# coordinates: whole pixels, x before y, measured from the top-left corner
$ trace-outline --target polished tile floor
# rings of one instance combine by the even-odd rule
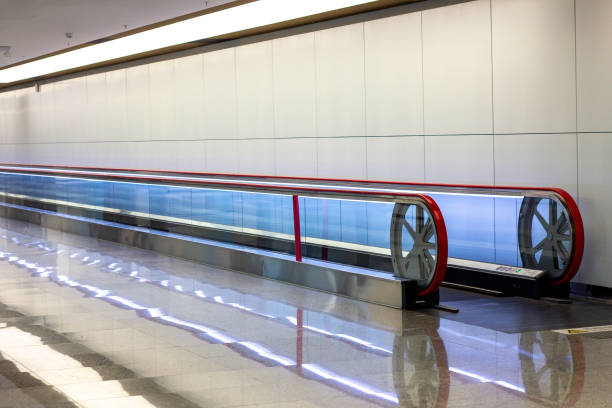
[[[530,300],[492,298],[445,290],[442,298],[463,310],[457,316],[433,310],[399,311],[228,271],[211,268],[104,241],[67,234],[9,220],[0,220],[0,407],[367,407],[552,407],[606,407],[612,405],[612,333],[565,335],[552,330],[582,323],[581,313],[589,324],[612,322],[612,305],[576,301],[570,306]]]

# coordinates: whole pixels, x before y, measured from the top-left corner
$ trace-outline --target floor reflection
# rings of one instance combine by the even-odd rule
[[[394,338],[393,353],[393,382],[398,398],[399,405],[403,407],[446,407],[448,402],[450,382],[450,374],[446,350],[444,342],[435,329],[422,329],[422,334],[398,335]]]
[[[296,387],[302,381],[313,381],[330,389],[317,388],[318,393],[337,399],[344,395],[367,404],[408,407],[443,407],[451,405],[451,389],[467,384],[484,384],[511,396],[550,406],[573,406],[583,389],[585,364],[581,338],[546,332],[508,334],[438,318],[420,316],[412,312],[397,312],[402,316],[400,327],[390,330],[315,310],[310,310],[269,298],[262,294],[241,292],[229,287],[223,287],[205,279],[151,265],[137,256],[132,258],[108,252],[54,242],[31,235],[5,230],[0,232],[1,243],[0,262],[27,271],[32,280],[51,282],[59,288],[70,288],[86,298],[95,318],[99,301],[157,326],[147,326],[147,330],[172,339],[176,331],[164,332],[159,327],[186,332],[202,343],[221,345],[237,356],[270,368],[280,368],[294,379],[282,379]],[[176,392],[160,373],[139,369],[150,355],[133,352],[132,367],[124,367],[136,376],[156,377],[166,393]],[[210,400],[207,390],[192,387],[187,396],[198,406]],[[15,305],[24,316],[33,313],[33,308],[25,301]],[[18,334],[15,324],[8,321],[0,332]],[[49,346],[49,352],[39,358],[58,359],[58,352]],[[39,377],[53,386],[54,376]],[[296,392],[290,388],[274,391],[279,394]],[[177,368],[175,376],[193,375]],[[66,395],[70,389],[59,387]],[[316,394],[307,398],[318,401]],[[142,323],[130,321],[137,328]],[[60,312],[49,310],[49,316]],[[59,322],[57,332],[63,332]]]
[[[585,360],[581,337],[569,336],[553,332],[532,332],[520,334],[520,365],[526,394],[531,399],[538,402],[569,407],[574,405],[582,393],[584,382]]]

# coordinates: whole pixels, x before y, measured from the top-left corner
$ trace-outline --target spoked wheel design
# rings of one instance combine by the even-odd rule
[[[426,207],[416,204],[396,203],[393,210],[390,239],[394,276],[417,280],[419,289],[424,290],[429,287],[435,276],[438,259],[438,240],[435,223],[430,212]]]
[[[564,276],[571,262],[574,242],[573,235],[573,227],[566,209],[554,199],[525,197],[521,205],[518,223],[518,241],[521,258],[524,267],[545,270],[549,272],[552,279],[557,280]]]
[[[570,402],[580,395],[582,388],[584,369],[584,362],[579,360],[583,357],[581,339],[552,332],[532,332],[521,334],[519,355],[523,382],[527,396],[536,400],[559,406],[571,406]]]

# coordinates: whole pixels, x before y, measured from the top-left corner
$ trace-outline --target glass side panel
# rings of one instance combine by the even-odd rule
[[[223,190],[32,175],[3,172],[0,176],[0,185],[4,193],[16,200],[35,199],[60,212],[70,212],[117,222],[125,222],[131,216],[136,225],[287,252],[293,253],[293,217],[291,196]],[[520,196],[494,196],[490,194],[432,194],[444,217],[448,235],[450,257],[517,266],[562,268],[567,262],[567,254],[571,248],[571,240],[565,239],[568,234],[567,215],[549,199],[524,198]],[[393,203],[300,197],[300,206],[304,256],[343,262],[391,271],[390,234]]]
[[[522,266],[519,254],[517,237],[518,233],[518,214],[523,197],[513,196],[506,197],[502,196],[474,195],[473,196],[433,194],[431,196],[437,203],[444,217],[447,229],[449,253],[449,257],[516,266]]]
[[[373,268],[388,272],[392,271],[390,244],[390,227],[394,203],[347,200],[306,197],[300,200],[302,242],[305,246],[305,256],[354,265]]]
[[[0,186],[7,196],[21,204],[31,205],[37,201],[37,207],[58,212],[123,223],[226,242],[230,242],[289,253],[294,253],[292,200],[291,196],[196,188],[177,186],[95,180],[61,177],[0,173]]]
[[[302,226],[303,242],[341,248],[349,248],[366,252],[386,255],[390,255],[389,242],[389,235],[393,203],[377,202],[360,202],[356,201],[307,197],[302,199]]]

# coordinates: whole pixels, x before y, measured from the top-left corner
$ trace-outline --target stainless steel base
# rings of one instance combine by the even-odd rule
[[[309,259],[299,262],[289,255],[237,245],[218,242],[104,221],[53,212],[0,202],[0,216],[19,220],[66,232],[103,239],[197,262],[294,284],[332,293],[356,299],[397,308],[407,308],[414,299],[411,295],[415,287],[413,281],[395,278],[389,274],[361,268]]]

